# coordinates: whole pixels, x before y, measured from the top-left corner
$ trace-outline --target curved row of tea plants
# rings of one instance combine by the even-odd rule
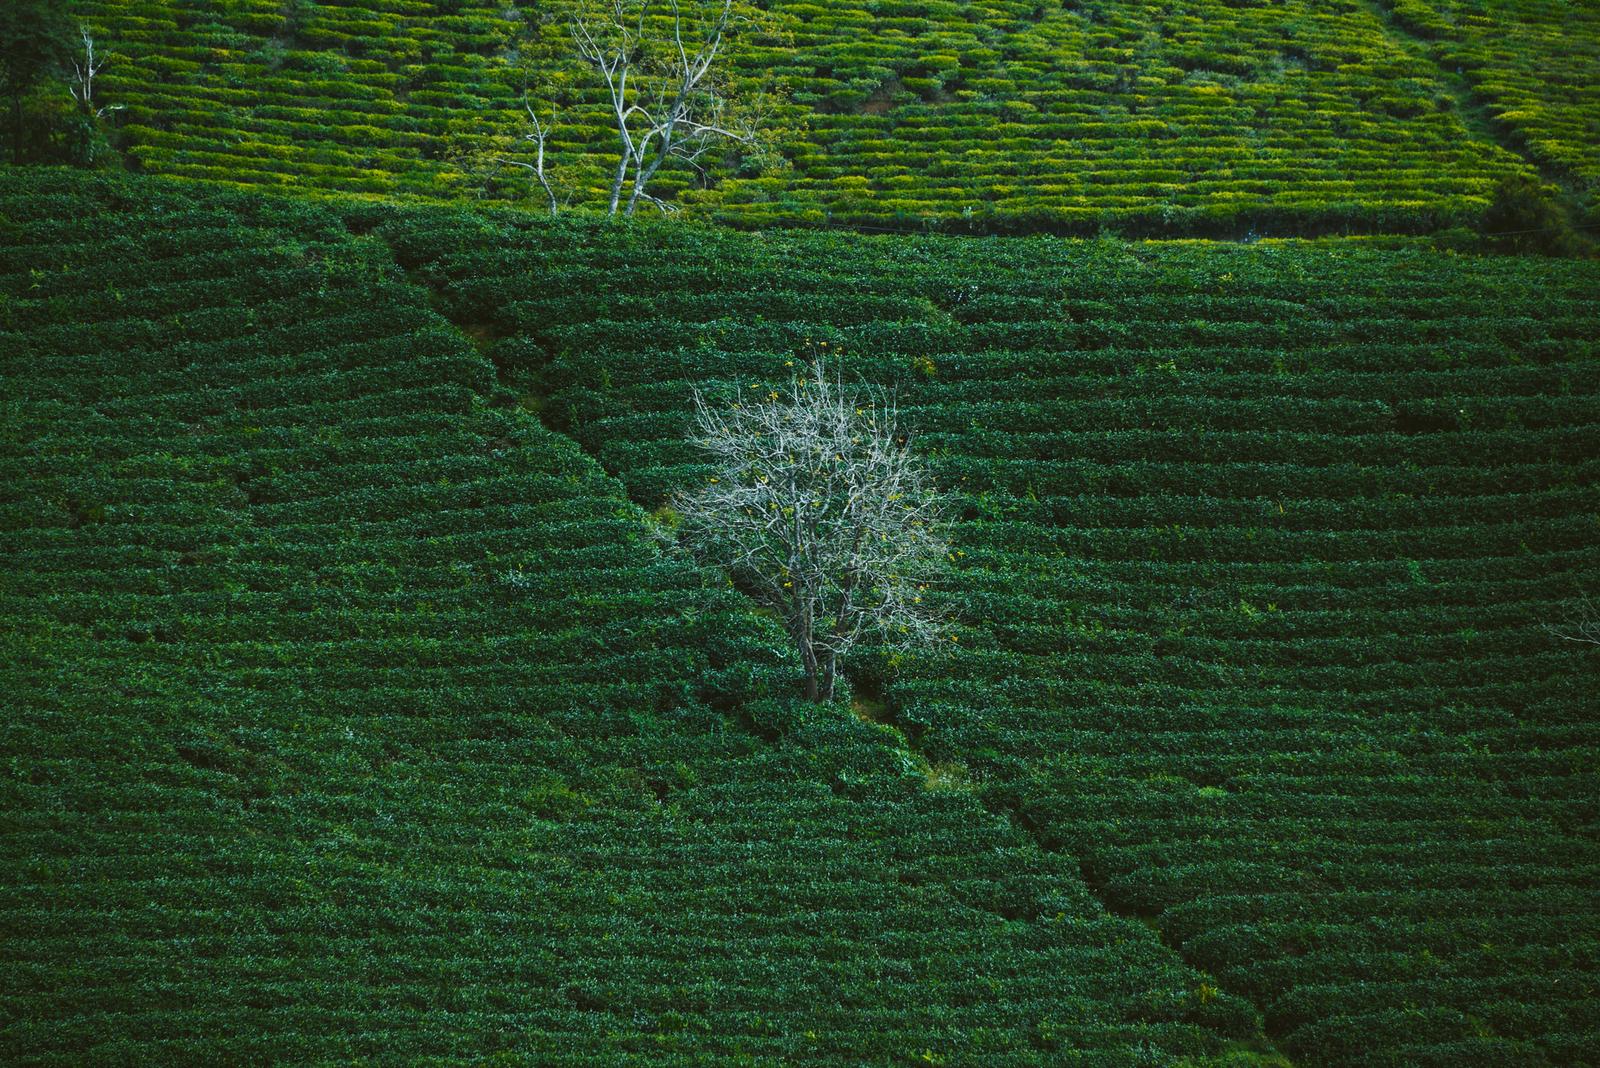
[[[1517,0],[1515,4],[1491,3],[1486,0],[1385,0],[1398,23],[1427,42],[1441,63],[1464,74],[1474,94],[1488,103],[1491,117],[1512,132],[1521,147],[1533,157],[1572,176],[1592,199],[1600,189],[1600,38],[1600,7],[1553,0]]]
[[[1118,0],[922,2],[823,7],[787,0],[765,6],[765,27],[729,50],[739,84],[777,100],[771,129],[782,165],[737,158],[717,162],[704,182],[687,170],[663,172],[656,189],[699,214],[744,225],[807,223],[908,226],[933,220],[955,229],[1092,231],[1101,226],[1174,233],[1428,230],[1477,222],[1501,180],[1531,170],[1523,160],[1466,128],[1434,62],[1403,45],[1375,10],[1359,3],[1237,4],[1200,0],[1157,8]],[[480,2],[260,0],[202,7],[173,0],[76,0],[76,7],[115,55],[102,76],[104,101],[115,104],[127,158],[146,170],[216,181],[400,197],[528,196],[520,171],[489,178],[484,154],[525,150],[510,140],[527,123],[519,102],[524,85],[561,109],[551,148],[558,176],[583,199],[598,198],[614,138],[594,85],[572,66],[564,7]],[[1566,127],[1552,134],[1566,155],[1593,159],[1593,141],[1565,142]]]
[[[1144,1064],[1219,1053],[1260,1026],[1248,1004],[1223,997],[1141,925],[1105,914],[1068,856],[1045,853],[955,783],[934,787],[888,729],[796,706],[779,634],[720,586],[654,550],[642,514],[590,458],[516,409],[488,363],[401,278],[386,248],[350,236],[336,215],[253,197],[45,172],[6,173],[0,179],[0,680],[7,700],[0,749],[0,1059],[12,1064],[400,1061],[544,1064]]]
[[[819,354],[897,392],[900,414],[959,507],[956,564],[945,595],[964,627],[942,656],[902,664],[883,681],[896,718],[931,761],[965,764],[990,806],[1009,810],[1047,847],[1078,855],[1093,885],[1116,908],[1147,917],[1227,991],[1249,996],[1298,1065],[1600,1064],[1600,813],[1594,652],[1549,632],[1600,589],[1600,341],[1595,332],[1600,273],[1593,265],[1451,255],[1377,242],[1145,243],[731,235],[687,228],[584,231],[442,214],[393,222],[382,232],[454,315],[505,335],[495,354],[507,368],[543,376],[547,417],[568,429],[648,507],[705,473],[686,439],[690,385],[713,383],[728,396],[767,389]]]

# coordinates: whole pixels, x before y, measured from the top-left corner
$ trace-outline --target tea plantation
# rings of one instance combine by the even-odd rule
[[[1600,17],[1589,2],[1461,0],[1286,0],[1270,3],[1194,0],[1153,5],[1122,0],[815,2],[773,0],[729,55],[735,83],[772,101],[772,157],[712,160],[705,174],[668,168],[653,188],[698,215],[749,226],[779,222],[999,231],[1194,233],[1420,232],[1481,222],[1500,182],[1519,174],[1564,190],[1591,225],[1600,156]],[[522,90],[561,109],[552,147],[558,177],[580,202],[595,199],[616,154],[597,80],[575,69],[566,21],[574,2],[375,0],[71,0],[113,55],[100,80],[128,163],[149,171],[242,184],[407,198],[526,197],[530,189],[514,169],[492,178],[487,155],[532,150],[510,142],[526,126]]]
[[[1510,130],[1513,142],[1539,160],[1579,178],[1592,193],[1600,174],[1600,96],[1600,8],[1551,0],[1518,0],[1513,14],[1506,5],[1478,0],[1394,0],[1389,6],[1395,24],[1427,44],[1429,52],[1447,71],[1453,69],[1465,77],[1474,95],[1487,106],[1491,119]]]
[[[1253,1003],[1296,1065],[1600,1064],[1599,731],[1594,683],[1600,653],[1549,632],[1600,586],[1600,332],[1600,271],[1593,263],[1461,257],[1379,242],[1145,243],[731,235],[688,229],[574,232],[515,220],[439,215],[394,221],[383,232],[457,320],[505,338],[493,352],[509,368],[541,377],[548,419],[576,436],[647,508],[706,474],[686,441],[690,386],[715,380],[727,395],[767,389],[822,352],[850,374],[893,387],[920,449],[961,502],[956,570],[944,595],[965,625],[946,654],[894,666],[886,682],[892,717],[930,761],[961,764],[989,808],[1008,813],[1054,855],[1070,855],[1113,909],[1148,919],[1186,959]]]
[[[68,95],[69,69],[5,101],[0,174],[0,1059],[3,1065],[1076,1066],[1087,1068],[1600,1068],[1600,640],[1600,577],[1600,7],[1595,0],[746,0],[722,58],[732,94],[765,103],[764,143],[665,167],[648,187],[675,218],[598,216],[618,155],[607,100],[572,55],[568,0],[18,0],[0,12],[0,90],[14,88],[24,13],[91,30],[105,60],[87,107]],[[799,662],[778,615],[672,546],[673,494],[714,477],[691,439],[694,391],[731,403],[774,396],[819,362],[845,382],[882,387],[951,509],[950,557],[924,593],[953,623],[931,648],[856,650],[834,703],[802,701]],[[548,150],[567,208],[551,219],[524,172],[525,96],[559,112]]]
[[[630,1064],[744,1063],[1198,1064],[1257,1045],[1258,1012],[1179,960],[1146,926],[1105,912],[1068,854],[1046,850],[958,782],[936,783],[890,729],[794,706],[774,625],[652,546],[641,513],[597,464],[511,404],[488,363],[400,275],[383,245],[352,238],[337,215],[259,199],[11,170],[0,179],[0,360],[4,381],[0,683],[8,707],[0,735],[0,1058],[10,1064],[427,1063]]]

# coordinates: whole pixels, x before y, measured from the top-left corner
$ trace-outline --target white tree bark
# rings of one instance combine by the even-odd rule
[[[525,96],[523,102],[533,127],[532,132],[524,135],[521,139],[535,145],[535,162],[529,163],[507,157],[494,157],[495,161],[528,170],[534,175],[546,195],[549,214],[556,215],[559,210],[559,201],[546,166],[546,149],[549,136],[555,122],[554,112],[548,122],[542,122],[530,101]]]
[[[898,431],[893,401],[840,386],[820,368],[793,381],[786,393],[771,389],[755,400],[718,408],[696,391],[696,443],[710,455],[715,471],[705,486],[675,495],[681,544],[702,561],[726,568],[738,585],[784,620],[805,670],[807,696],[813,700],[831,700],[840,662],[863,637],[873,633],[893,647],[930,643],[940,636],[944,623],[925,594],[949,554],[941,497]]]
[[[110,55],[98,56],[94,40],[87,26],[79,26],[83,47],[83,57],[81,61],[76,57],[72,60],[73,76],[69,89],[81,107],[93,114],[97,120],[110,111],[122,110],[122,105],[105,106],[96,110],[93,103],[94,79],[104,67]]]
[[[733,0],[711,0],[711,6],[687,13],[677,0],[667,0],[671,31],[653,37],[652,0],[614,0],[600,13],[575,18],[570,31],[581,60],[598,74],[607,91],[620,155],[609,187],[608,214],[633,215],[640,203],[651,203],[667,213],[675,206],[649,193],[648,186],[665,161],[675,158],[693,165],[717,143],[754,144],[756,137],[753,124],[733,120],[725,87],[713,75],[713,68],[733,19]]]

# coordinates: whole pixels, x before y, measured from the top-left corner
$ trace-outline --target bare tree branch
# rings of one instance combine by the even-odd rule
[[[97,56],[95,42],[87,26],[80,25],[80,32],[83,45],[83,57],[81,62],[75,56],[72,61],[73,75],[69,88],[72,95],[82,108],[92,113],[96,119],[103,117],[107,112],[122,110],[124,105],[111,105],[95,109],[93,103],[93,82],[111,55]]]
[[[1562,625],[1546,624],[1545,630],[1556,637],[1564,640],[1586,644],[1600,645],[1600,608],[1587,596],[1582,596],[1578,610],[1568,616]]]
[[[943,620],[924,596],[948,553],[942,499],[898,431],[893,400],[845,388],[817,366],[808,376],[794,378],[786,395],[772,389],[761,399],[720,409],[695,391],[696,442],[711,458],[714,473],[704,487],[675,495],[673,505],[680,514],[679,542],[702,561],[724,567],[745,590],[784,619],[805,668],[808,698],[831,700],[839,661],[868,633],[895,647],[931,643],[942,633]]]
[[[670,39],[654,39],[650,34],[653,0],[614,0],[603,12],[577,16],[572,22],[571,33],[579,58],[598,74],[608,94],[618,142],[618,161],[609,189],[608,214],[633,215],[640,203],[651,203],[668,211],[661,199],[648,193],[648,186],[667,159],[680,159],[693,166],[713,143],[755,144],[754,123],[733,121],[728,90],[711,73],[734,19],[733,0],[695,0],[704,6],[690,12],[677,0],[666,0],[670,18]]]
[[[494,161],[528,170],[535,176],[547,198],[549,215],[557,215],[560,207],[556,192],[546,168],[546,150],[548,139],[554,128],[556,116],[553,110],[549,122],[542,122],[525,93],[523,103],[533,127],[532,132],[524,135],[521,140],[535,145],[535,163],[530,163],[500,156],[492,157]]]

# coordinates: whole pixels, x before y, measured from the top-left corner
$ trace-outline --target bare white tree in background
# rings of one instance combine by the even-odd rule
[[[73,76],[69,88],[74,98],[85,111],[91,113],[97,119],[103,117],[107,112],[122,110],[122,105],[105,106],[95,110],[93,101],[94,79],[103,68],[110,54],[98,55],[94,39],[86,25],[80,27],[83,51],[81,60],[75,55],[72,60]]]
[[[784,620],[804,667],[808,699],[831,700],[840,662],[865,635],[875,634],[891,646],[921,645],[938,639],[943,623],[924,596],[949,553],[941,497],[897,428],[893,400],[831,381],[819,365],[810,375],[795,378],[786,394],[772,389],[760,400],[718,407],[696,390],[696,443],[710,455],[714,470],[705,486],[676,494],[671,504],[680,515],[679,542],[704,563],[727,568],[738,585]]]
[[[548,120],[542,121],[525,93],[523,103],[532,124],[532,131],[522,136],[521,140],[533,145],[535,149],[535,161],[531,163],[503,156],[493,157],[494,161],[524,169],[532,173],[540,185],[547,198],[549,213],[553,216],[558,214],[560,204],[546,164],[546,151],[549,137],[557,119],[553,110]]]
[[[609,181],[607,214],[632,216],[642,202],[669,213],[677,206],[648,192],[650,184],[666,161],[675,160],[701,171],[701,160],[714,150],[731,146],[758,147],[758,101],[739,102],[717,66],[737,17],[731,0],[600,0],[573,18],[569,29],[579,62],[600,77],[618,146],[618,161]],[[541,120],[534,105],[524,101],[534,129],[521,139],[535,146],[534,164],[496,156],[496,162],[512,164],[532,172],[544,190],[552,214],[559,208],[545,163],[545,152],[555,119]]]
[[[642,200],[668,211],[672,206],[648,193],[647,187],[666,159],[676,158],[693,165],[714,146],[724,142],[755,144],[755,129],[734,116],[725,82],[712,74],[734,14],[733,0],[692,0],[688,11],[679,0],[666,0],[669,28],[658,28],[653,0],[613,0],[598,13],[575,18],[571,31],[581,59],[599,74],[607,87],[621,155],[611,184],[608,213],[616,214],[627,192],[623,214],[631,216]]]

